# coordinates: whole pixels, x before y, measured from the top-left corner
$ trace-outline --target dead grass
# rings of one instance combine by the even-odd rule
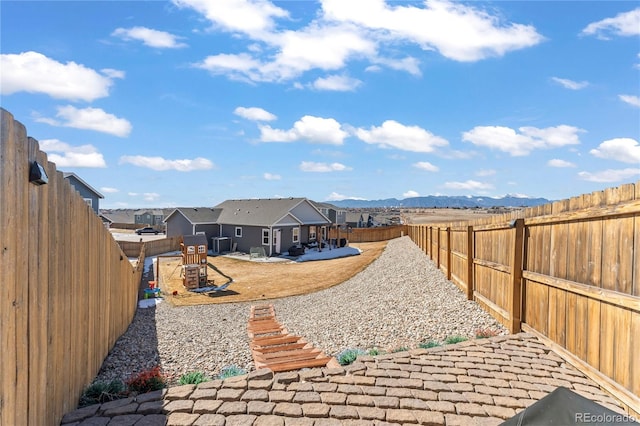
[[[351,244],[362,251],[361,255],[328,260],[301,262],[273,263],[253,262],[224,257],[209,257],[208,261],[216,268],[208,268],[208,279],[213,280],[216,287],[233,279],[232,284],[223,292],[204,294],[189,292],[183,285],[183,280],[180,275],[181,267],[181,259],[174,257],[158,257],[161,290],[166,300],[176,306],[187,306],[205,304],[240,302],[262,300],[305,294],[332,287],[347,280],[364,269],[380,255],[386,246],[387,241]]]

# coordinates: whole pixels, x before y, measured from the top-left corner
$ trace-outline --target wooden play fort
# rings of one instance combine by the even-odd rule
[[[206,235],[184,235],[181,245],[183,272],[183,285],[189,290],[207,286],[207,244]]]
[[[250,347],[256,369],[267,368],[275,372],[296,370],[304,368],[323,367],[341,367],[336,359],[328,356],[301,337],[289,334],[285,327],[278,322],[275,317],[275,311],[273,305],[251,306],[250,317],[248,324],[248,335],[251,340]]]

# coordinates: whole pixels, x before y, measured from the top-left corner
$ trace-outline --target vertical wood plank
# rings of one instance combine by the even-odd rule
[[[446,252],[447,274],[447,280],[451,280],[452,275],[451,254],[452,249],[451,248],[451,227],[447,225],[446,232]]]
[[[17,188],[13,202],[16,212],[17,240],[15,246],[17,255],[16,262],[16,268],[15,297],[14,301],[16,320],[15,338],[16,352],[16,368],[17,372],[15,385],[16,401],[16,420],[28,418],[29,390],[29,332],[28,328],[29,316],[29,260],[28,251],[29,247],[28,236],[30,235],[29,228],[31,217],[21,217],[23,213],[28,211],[28,193],[33,185],[29,183],[29,164],[26,128],[21,125],[15,127],[16,133],[16,159],[15,168]]]
[[[22,396],[17,394],[15,386],[17,378],[16,314],[15,304],[17,291],[18,267],[17,259],[19,255],[16,244],[19,226],[17,222],[18,216],[14,202],[17,193],[20,189],[16,172],[16,127],[20,123],[15,123],[12,116],[7,112],[0,110],[1,117],[0,162],[0,200],[2,207],[0,211],[0,235],[2,235],[2,249],[0,256],[2,275],[2,284],[0,288],[0,347],[0,399],[3,403],[0,407],[0,423],[10,425],[17,424],[16,411],[16,398]]]
[[[467,240],[467,252],[466,265],[467,273],[466,271],[467,281],[467,300],[473,300],[473,296],[475,287],[474,270],[474,236],[473,225],[468,225],[466,234]]]
[[[587,357],[587,362],[596,369],[600,371],[600,350],[601,342],[600,338],[601,334],[601,302],[590,298],[587,303],[588,313]]]
[[[513,240],[513,255],[511,269],[511,293],[512,299],[510,304],[511,306],[510,312],[511,316],[511,333],[516,333],[520,331],[521,315],[521,293],[523,254],[524,230],[524,219],[516,219]]]
[[[630,366],[630,356],[633,349],[630,344],[631,340],[630,334],[632,322],[631,311],[624,309],[617,308],[616,311],[614,331],[615,333],[615,345],[614,368],[612,378],[621,385],[626,388],[631,388]],[[635,348],[636,352],[639,349]]]
[[[613,377],[614,369],[615,336],[615,332],[614,328],[615,324],[615,308],[606,303],[601,303],[600,336],[600,371],[607,376]]]

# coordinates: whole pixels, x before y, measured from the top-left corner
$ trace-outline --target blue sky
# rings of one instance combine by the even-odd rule
[[[463,195],[502,196],[506,194],[560,199],[640,180],[640,3],[636,1],[508,1],[480,2],[352,0],[294,1],[230,0],[114,1],[1,1],[1,105],[23,124],[60,170],[75,173],[105,196],[101,208],[212,206],[227,199],[301,196],[317,200],[404,198],[423,195]]]

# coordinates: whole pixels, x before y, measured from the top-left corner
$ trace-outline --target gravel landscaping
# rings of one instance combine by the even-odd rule
[[[448,337],[458,335],[473,338],[478,329],[490,329],[500,334],[507,334],[506,330],[474,302],[468,300],[453,283],[449,282],[428,258],[407,236],[390,241],[382,255],[363,271],[340,285],[310,294],[271,300],[274,305],[277,319],[293,334],[302,336],[329,355],[335,355],[347,348],[369,349],[374,347],[387,351],[402,348],[415,348],[421,342],[431,340],[442,341]],[[155,308],[139,309],[128,331],[119,339],[100,370],[97,380],[125,379],[131,374],[160,364],[173,381],[186,372],[200,371],[212,377],[216,375],[225,367],[235,365],[248,371],[253,369],[246,328],[251,303],[216,304],[182,307],[173,307],[167,303],[160,303]]]

